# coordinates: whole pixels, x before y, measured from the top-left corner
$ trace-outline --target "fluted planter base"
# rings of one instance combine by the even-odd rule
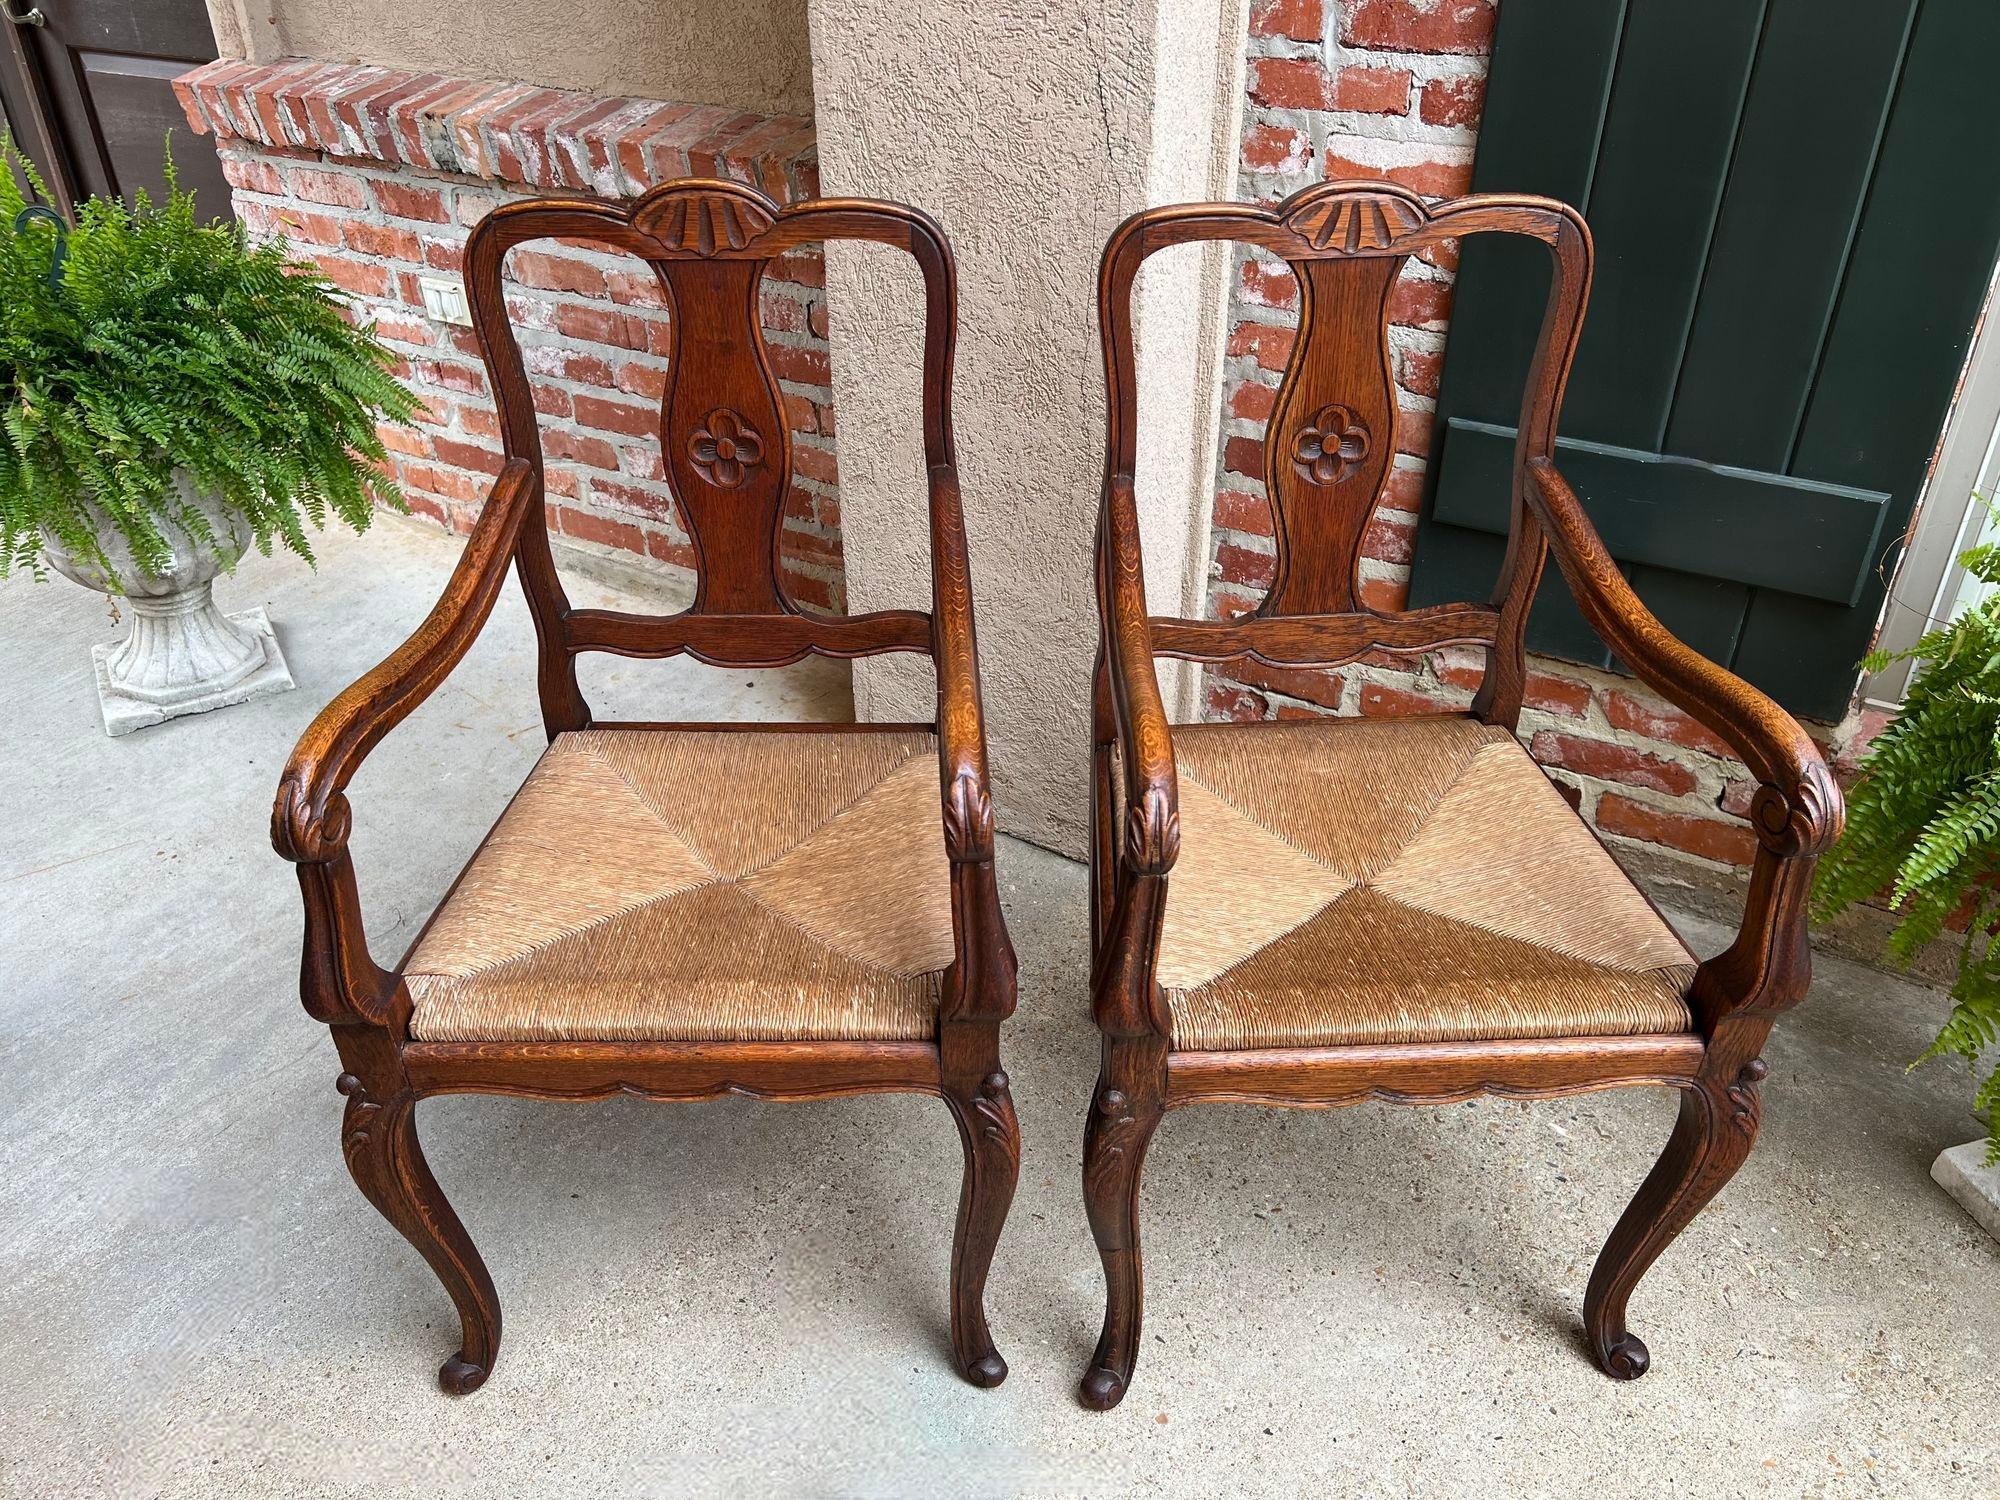
[[[211,583],[206,581],[187,593],[201,595],[204,606],[158,615],[153,611],[182,597],[120,601],[133,609],[133,633],[125,641],[101,643],[91,650],[106,734],[117,736],[185,715],[201,713],[291,690],[295,685],[265,610],[255,608],[224,616],[214,604]]]
[[[100,511],[92,513],[103,556],[76,557],[54,535],[44,533],[44,556],[52,568],[86,587],[117,595],[132,624],[127,638],[92,648],[104,727],[114,737],[177,717],[214,710],[295,687],[266,613],[259,608],[224,616],[213,599],[213,579],[242,556],[251,539],[244,518],[215,495],[201,493],[183,471],[175,476],[183,500],[206,521],[192,533],[175,517],[161,518],[159,527],[172,552],[161,567],[141,569],[127,541]]]

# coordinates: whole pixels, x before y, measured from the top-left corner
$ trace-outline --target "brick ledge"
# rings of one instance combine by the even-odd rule
[[[661,181],[688,175],[727,177],[757,186],[782,202],[817,196],[819,188],[814,129],[807,117],[734,111],[721,106],[602,96],[575,91],[293,58],[259,66],[224,58],[175,79],[175,89],[194,132],[256,143],[261,147],[466,175],[543,190],[583,190],[616,197],[636,194]]]

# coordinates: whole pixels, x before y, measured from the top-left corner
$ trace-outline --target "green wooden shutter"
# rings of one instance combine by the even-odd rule
[[[1638,592],[1671,629],[1806,716],[1837,718],[1845,709],[1991,278],[2000,237],[2000,128],[1989,81],[2000,49],[2000,2],[1966,0],[1505,0],[1500,16],[1474,175],[1476,190],[1548,193],[1583,208],[1597,243],[1596,284],[1562,419],[1558,460]],[[1464,247],[1412,580],[1413,605],[1486,596],[1497,575],[1507,521],[1513,429],[1549,274],[1539,247],[1472,239]],[[1570,659],[1612,666],[1551,566],[1530,620],[1530,647]]]

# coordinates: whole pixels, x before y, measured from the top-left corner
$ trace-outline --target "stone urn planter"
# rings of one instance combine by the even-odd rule
[[[53,569],[84,586],[113,597],[131,617],[127,638],[92,648],[105,732],[117,736],[179,716],[204,712],[291,689],[294,684],[269,621],[261,607],[225,616],[214,599],[213,580],[242,557],[252,539],[243,515],[214,495],[201,493],[182,471],[174,479],[183,500],[205,519],[215,540],[205,542],[171,519],[159,524],[173,554],[165,570],[150,575],[140,568],[125,537],[101,514],[94,528],[109,565],[71,554],[51,532],[43,532],[42,555]]]
[[[232,224],[206,219],[164,156],[165,197],[91,198],[68,217],[42,201],[44,184],[16,153],[0,153],[0,445],[0,580],[24,572],[40,582],[51,569],[114,600],[114,617],[129,616],[127,637],[93,649],[103,725],[111,736],[293,688],[294,683],[264,612],[222,613],[212,585],[253,545],[268,555],[280,546],[313,563],[308,527],[366,530],[377,506],[404,508],[383,432],[410,425],[422,406],[398,378],[399,358],[310,261],[294,258],[282,240],[259,240]]]

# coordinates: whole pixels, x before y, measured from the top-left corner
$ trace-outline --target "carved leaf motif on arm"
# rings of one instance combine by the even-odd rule
[[[976,775],[964,774],[955,778],[950,785],[944,808],[944,830],[948,855],[953,862],[963,863],[988,858],[993,851],[994,833],[994,815],[989,791],[983,780]]]
[[[1822,852],[1838,836],[1844,821],[1844,804],[1829,769],[1821,762],[1806,762],[1792,796],[1769,784],[1760,786],[1752,801],[1751,820],[1761,842],[1775,854],[1783,857]]]
[[[1165,793],[1153,789],[1143,791],[1140,802],[1128,810],[1126,848],[1128,865],[1137,873],[1160,873],[1170,868],[1178,857],[1180,834],[1177,808]]]

